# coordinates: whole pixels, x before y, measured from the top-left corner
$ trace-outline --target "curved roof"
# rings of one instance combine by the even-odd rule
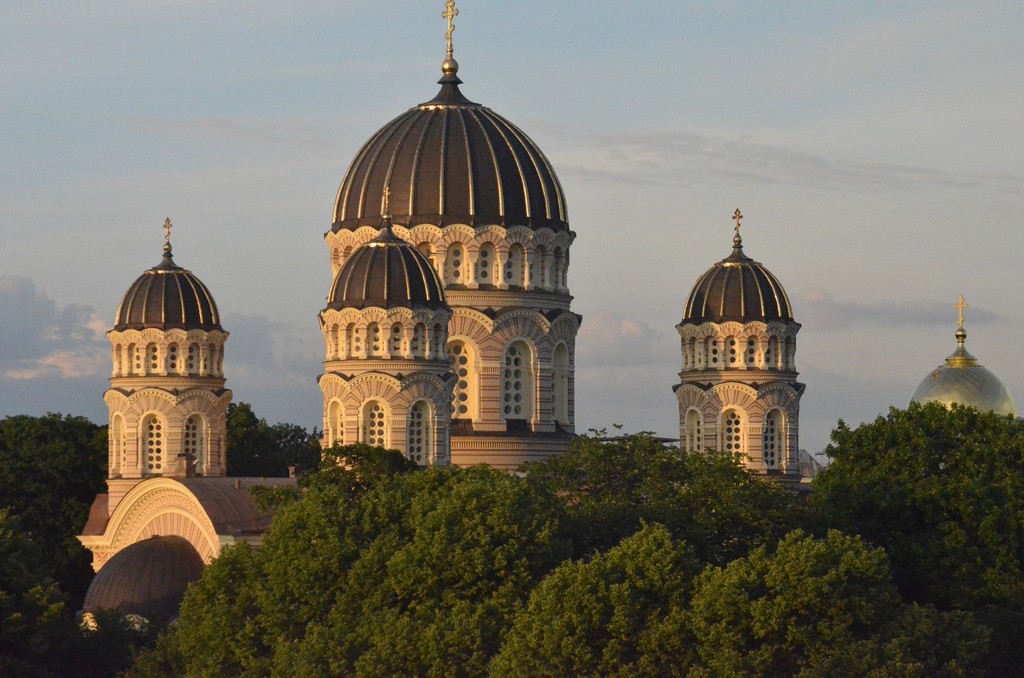
[[[496,225],[568,230],[567,208],[561,185],[547,157],[523,131],[495,112],[464,97],[460,91],[457,65],[453,59],[445,61],[438,96],[400,115],[376,132],[355,156],[339,188],[333,218],[332,231],[378,225],[382,217],[381,197],[386,187],[391,187],[390,208],[396,223],[412,226],[427,223],[442,227],[454,223],[478,226]]]
[[[123,615],[136,614],[160,626],[177,617],[180,603],[189,584],[199,579],[205,566],[201,557],[188,541],[179,536],[157,536],[136,543],[116,553],[97,574],[90,585],[83,604],[83,612],[96,612],[100,610],[116,610]]]
[[[958,346],[955,352],[946,359],[946,364],[938,367],[922,380],[912,396],[911,402],[923,403],[930,402],[937,402],[948,406],[954,403],[974,407],[983,411],[991,411],[1001,415],[1017,416],[1018,412],[1014,399],[998,377],[980,364],[966,349],[964,345],[966,334],[962,329],[957,332]]]
[[[219,311],[210,291],[194,274],[174,263],[170,247],[166,245],[161,263],[146,271],[133,283],[125,294],[117,312],[114,326],[115,330],[156,328],[161,329],[184,329],[221,330]]]
[[[394,235],[390,225],[389,215],[385,215],[384,228],[377,237],[356,250],[339,271],[334,281],[329,295],[327,309],[379,307],[430,308],[435,309],[447,307],[442,283],[430,262],[410,244]]]
[[[778,279],[760,263],[743,254],[741,241],[738,235],[734,240],[734,247],[731,255],[713,265],[695,283],[687,299],[681,324],[711,322],[720,323],[731,321],[744,323],[752,321],[793,321],[793,312],[788,296]]]

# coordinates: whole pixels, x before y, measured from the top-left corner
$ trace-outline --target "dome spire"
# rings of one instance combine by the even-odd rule
[[[954,367],[964,367],[976,364],[977,360],[965,349],[965,342],[967,334],[964,328],[964,311],[969,308],[969,304],[967,304],[963,295],[959,295],[956,304],[952,307],[958,311],[958,326],[955,335],[957,342],[957,348],[953,354],[946,359],[948,365]]]
[[[453,44],[452,37],[455,27],[453,21],[455,17],[459,15],[459,11],[455,6],[455,0],[446,0],[446,7],[441,16],[447,20],[447,28],[446,37],[447,45],[446,54],[448,59],[453,59]]]
[[[735,222],[735,228],[734,226],[735,234],[733,239],[734,247],[737,248],[742,248],[742,238],[740,234],[741,222],[743,216],[740,210],[737,208],[734,213],[733,218]]]
[[[163,227],[165,231],[165,242],[163,249],[165,255],[171,255],[172,251],[172,247],[170,241],[170,233],[173,225],[169,217],[165,219]]]

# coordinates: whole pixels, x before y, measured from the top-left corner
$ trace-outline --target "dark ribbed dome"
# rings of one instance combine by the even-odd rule
[[[463,97],[458,86],[457,63],[446,60],[441,90],[435,98],[404,113],[380,129],[359,151],[344,177],[337,196],[332,231],[379,225],[381,217],[381,197],[386,186],[391,188],[390,208],[396,223],[411,226],[426,223],[442,226],[453,224],[545,227],[555,230],[568,230],[567,208],[560,184],[547,158],[527,135],[496,113]]]
[[[356,250],[337,274],[328,297],[328,309],[379,307],[384,308],[402,307],[411,308],[425,307],[434,309],[446,307],[443,285],[429,261],[410,244],[394,235],[389,221],[385,219],[383,231],[377,237]]]
[[[741,241],[737,235],[731,256],[716,263],[697,280],[686,302],[682,323],[700,324],[704,322],[721,323],[731,321],[744,323],[752,321],[793,321],[792,309],[787,294],[775,276],[761,264],[743,254]]]
[[[220,316],[215,302],[207,287],[191,272],[175,264],[168,244],[160,264],[144,272],[127,291],[117,311],[114,329],[118,331],[146,328],[221,330]]]
[[[116,610],[123,615],[135,614],[161,626],[176,618],[187,586],[200,578],[204,565],[199,553],[187,540],[177,536],[156,536],[134,544],[116,553],[99,571],[87,591],[82,611],[94,613],[100,610]]]

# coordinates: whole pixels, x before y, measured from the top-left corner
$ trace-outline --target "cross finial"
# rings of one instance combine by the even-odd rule
[[[166,217],[163,227],[165,231],[165,242],[163,250],[167,253],[171,253],[170,234],[173,225],[170,219]]]
[[[737,236],[739,235],[739,231],[741,226],[741,221],[743,217],[741,211],[737,208],[734,213],[733,218],[736,224],[734,228]]]
[[[968,309],[969,305],[966,303],[963,295],[959,295],[957,301],[954,307],[958,312],[958,330],[963,330],[964,320],[964,310]]]
[[[459,11],[455,6],[455,0],[446,0],[445,11],[440,15],[447,20],[447,30],[446,34],[447,48],[447,58],[453,58],[453,52],[452,35],[455,29],[453,21],[455,17],[459,15]]]

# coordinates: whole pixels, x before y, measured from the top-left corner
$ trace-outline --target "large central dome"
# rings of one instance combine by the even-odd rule
[[[476,227],[492,225],[568,230],[567,208],[560,183],[547,158],[535,143],[515,125],[489,109],[465,98],[459,90],[458,65],[451,57],[443,63],[442,87],[437,96],[392,120],[369,139],[355,157],[339,188],[333,218],[333,231],[379,225],[382,217],[379,196],[390,186],[390,208],[396,223],[406,225],[432,224],[440,227],[460,223]]]

